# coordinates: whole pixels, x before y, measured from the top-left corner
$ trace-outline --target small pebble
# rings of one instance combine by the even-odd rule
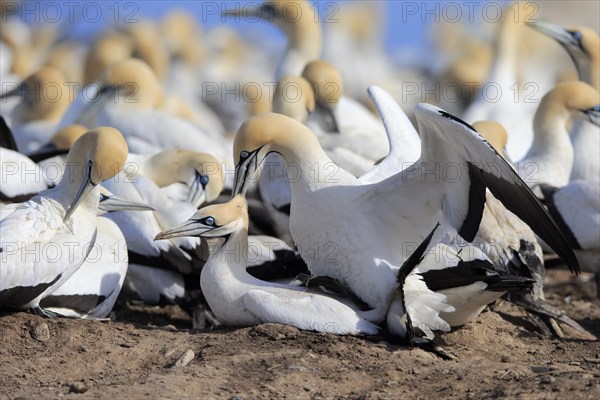
[[[84,393],[88,390],[87,386],[82,382],[75,382],[70,385],[69,390],[70,393],[80,393],[78,394]]]
[[[48,325],[45,323],[40,323],[33,328],[30,333],[32,338],[41,342],[45,342],[49,340],[50,338],[50,333]]]
[[[177,359],[173,365],[173,367],[178,368],[184,367],[190,363],[194,358],[195,354],[191,349],[187,349],[179,359]]]

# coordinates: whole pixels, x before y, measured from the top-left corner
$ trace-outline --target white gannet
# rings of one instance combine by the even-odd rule
[[[542,201],[570,242],[576,256],[583,271],[595,273],[597,296],[600,297],[600,181],[573,181],[561,188],[556,188],[544,185],[540,186],[543,196]]]
[[[291,118],[275,114],[265,114],[248,119],[239,130],[234,143],[236,166],[234,194],[244,192],[269,152],[275,151],[280,153],[288,164],[294,164],[300,171],[298,178],[292,181],[291,231],[301,255],[314,275],[332,277],[344,284],[373,309],[366,314],[371,321],[380,321],[384,319],[397,287],[395,276],[407,257],[407,248],[401,244],[414,243],[415,238],[424,238],[439,221],[445,222],[467,240],[472,240],[477,232],[484,204],[486,186],[554,246],[573,268],[577,269],[576,261],[566,241],[535,197],[507,163],[466,123],[435,107],[422,104],[416,109],[421,135],[421,156],[416,163],[387,179],[375,184],[365,184],[340,168],[332,177],[322,167],[332,163],[320,146],[317,139],[309,129]],[[449,166],[459,170],[452,181],[440,170]],[[397,315],[388,314],[388,325],[397,325]],[[435,329],[440,327],[437,318],[429,321]],[[482,169],[493,163],[496,169]]]
[[[267,156],[259,182],[259,189],[261,197],[268,212],[269,217],[272,221],[275,232],[288,243],[292,242],[289,230],[289,207],[291,200],[291,192],[288,173],[294,179],[295,172],[293,168],[288,171],[285,163],[279,154],[272,153]],[[309,115],[315,111],[315,94],[308,81],[300,76],[283,76],[278,82],[273,95],[272,107],[274,112],[288,116],[306,125]],[[334,172],[339,166],[357,177],[372,168],[373,162],[359,155],[347,150],[326,145],[320,140],[321,144],[328,156],[335,163],[327,167]],[[327,141],[326,134],[318,137],[331,145],[335,145],[335,142]],[[331,135],[339,136],[339,133]],[[337,125],[334,118],[333,123]]]
[[[423,261],[419,262],[416,271],[423,276],[428,289],[444,294],[447,298],[447,303],[455,309],[451,312],[441,311],[440,315],[451,327],[463,325],[473,319],[490,303],[501,297],[508,291],[523,290],[532,286],[530,280],[501,270],[499,274],[484,253],[473,244],[450,245],[445,243],[438,243],[425,255]],[[368,89],[369,95],[373,101],[384,123],[390,146],[390,152],[379,164],[366,174],[360,177],[362,183],[377,183],[397,173],[416,161],[421,151],[419,136],[409,119],[398,104],[389,93],[380,88],[373,86]],[[490,123],[480,123],[474,126],[479,133],[480,128],[488,132]],[[485,224],[487,215],[490,211],[486,203],[479,231]],[[503,148],[506,143],[506,132],[501,129],[499,133],[504,132],[504,141],[501,146],[493,148]],[[490,136],[492,146],[497,142],[496,136]],[[411,299],[409,294],[409,303],[415,302]]]
[[[380,331],[377,326],[359,316],[353,309],[339,301],[321,294],[311,293],[300,287],[267,282],[255,278],[246,272],[248,261],[248,218],[246,201],[240,194],[227,203],[209,206],[200,210],[183,224],[157,235],[156,240],[186,236],[194,236],[224,239],[213,250],[201,272],[201,287],[207,301],[218,320],[223,324],[237,326],[247,326],[267,322],[291,325],[300,329],[338,334],[376,334]]]
[[[579,79],[589,84],[598,91],[600,91],[600,35],[591,29],[583,26],[574,26],[567,29],[547,23],[538,22],[529,24],[532,28],[557,40],[567,51],[573,60],[579,75]],[[579,180],[596,181],[600,175],[600,136],[598,128],[580,120],[576,120],[571,131],[571,138],[573,145],[575,158],[571,175],[571,180]]]
[[[276,80],[286,75],[300,76],[305,66],[308,62],[319,58],[321,54],[322,42],[322,32],[320,22],[315,16],[315,11],[312,4],[305,0],[284,0],[280,1],[266,1],[258,7],[240,7],[236,9],[224,11],[224,15],[237,18],[242,17],[249,19],[260,19],[274,24],[286,34],[288,41],[286,52],[275,74]]]
[[[60,71],[51,67],[42,67],[41,69],[29,76],[15,89],[1,95],[0,99],[13,96],[20,96],[21,103],[14,107],[7,117],[7,122],[13,131],[16,142],[20,150],[25,154],[33,153],[42,145],[47,143],[55,131],[61,119],[69,104],[69,97],[66,92],[68,88]]]
[[[121,134],[113,128],[102,127],[85,133],[71,148],[67,163],[70,167],[56,187],[43,192],[24,203],[6,205],[0,211],[0,228],[2,232],[0,251],[2,262],[0,272],[0,304],[29,308],[39,313],[44,313],[39,307],[40,300],[52,292],[69,278],[85,260],[95,241],[96,231],[96,213],[99,201],[99,185],[119,172],[127,158],[127,146]]]
[[[128,275],[124,284],[128,291],[145,301],[151,302],[163,299],[180,304],[198,321],[199,327],[203,327],[202,319],[207,317],[202,311],[195,313],[195,293],[199,293],[199,273],[203,261],[198,259],[199,240],[195,238],[184,238],[158,242],[153,241],[154,236],[159,232],[191,216],[202,203],[215,200],[223,188],[223,171],[218,161],[209,155],[181,150],[167,150],[150,157],[132,155],[123,171],[112,180],[106,183],[106,187],[112,192],[131,201],[147,204],[156,210],[142,213],[125,211],[112,212],[106,216],[117,224],[122,231],[127,242],[130,263]]]
[[[307,80],[313,89],[315,98],[316,108],[315,112],[310,116],[307,124],[318,137],[321,144],[327,150],[343,149],[349,151],[374,162],[385,156],[389,152],[388,142],[381,122],[362,104],[344,95],[343,83],[341,75],[335,66],[322,60],[314,60],[307,63],[302,73],[302,77]]]
[[[534,117],[534,138],[533,143],[525,158],[517,163],[519,175],[531,186],[538,184],[546,184],[557,187],[562,187],[568,183],[573,165],[574,152],[567,128],[570,118],[583,119],[592,124],[596,134],[600,136],[600,93],[586,83],[579,81],[562,82],[545,95],[539,105]]]
[[[495,40],[494,58],[490,72],[483,86],[479,87],[474,100],[467,108],[462,115],[462,119],[466,121],[492,120],[501,122],[507,129],[509,136],[507,148],[508,153],[512,159],[518,161],[523,158],[530,146],[533,138],[532,119],[537,101],[524,101],[530,97],[525,89],[525,83],[520,81],[519,70],[519,49],[522,43],[528,11],[526,3],[515,2],[505,9],[499,22]],[[509,10],[515,9],[514,13]]]
[[[40,192],[48,188],[44,179],[40,167],[28,157],[19,152],[12,133],[6,124],[4,118],[0,116],[0,203],[18,203],[29,199]]]
[[[531,228],[514,214],[505,208],[500,201],[487,191],[486,196],[486,205],[484,209],[480,226],[476,236],[472,244],[485,254],[493,265],[496,272],[517,284],[516,290],[512,290],[505,298],[526,310],[528,315],[532,321],[543,333],[548,334],[562,335],[560,328],[553,320],[563,322],[580,331],[585,331],[582,327],[566,315],[562,310],[547,303],[543,291],[545,272],[543,250]],[[508,134],[501,124],[491,121],[478,121],[472,125],[499,153],[504,154],[508,138]],[[520,288],[514,278],[519,277],[533,279],[533,285]],[[446,242],[457,248],[463,248],[464,242],[459,237],[447,238]],[[562,233],[566,233],[559,223],[555,221]]]
[[[490,254],[497,263],[512,263],[513,252],[521,251],[520,238],[535,247],[535,236],[529,227],[504,208],[491,194],[487,193],[487,199],[478,233],[472,245],[464,243],[457,244],[445,237],[443,243],[438,243],[426,254],[425,258],[417,267],[417,273],[433,270],[437,271],[424,275],[424,281],[428,287],[447,296],[447,302],[454,308],[454,312],[442,312],[441,316],[451,326],[459,326],[474,318],[490,303],[502,296],[508,291],[526,291],[532,287],[529,279],[532,275],[528,269],[521,271],[507,270],[503,264],[499,268],[486,257],[491,247],[495,250],[501,246],[509,254],[508,258],[499,260],[498,254]],[[378,87],[371,87],[367,90],[384,123],[390,144],[390,153],[379,164],[366,174],[360,177],[361,183],[377,183],[397,173],[416,161],[421,151],[418,134],[404,112],[390,94]],[[472,126],[498,151],[502,153],[507,140],[507,134],[503,127],[498,124],[490,122],[478,122]],[[543,269],[541,249],[538,245],[539,260],[528,254],[527,260],[535,272],[541,267],[538,285],[543,285]],[[492,219],[515,220],[512,225],[503,227],[504,232],[500,232],[500,227]],[[497,230],[496,236],[485,236],[490,224]],[[498,236],[516,238],[517,242],[498,240]],[[517,233],[511,230],[516,226],[524,232]],[[561,315],[558,311],[553,315]]]
[[[207,151],[226,162],[229,156],[225,140],[211,133],[203,131],[188,121],[174,116],[160,109],[165,98],[161,86],[153,72],[142,60],[128,59],[109,66],[102,76],[98,96],[83,113],[91,118],[91,122],[85,118],[81,122],[87,126],[102,124],[113,126],[122,132],[128,143],[131,152],[135,154],[153,154],[166,149],[178,148],[195,151]],[[61,125],[70,123],[74,121],[63,121]]]
[[[128,262],[127,245],[124,237],[117,225],[112,221],[101,216],[105,213],[120,210],[153,210],[144,204],[133,203],[118,197],[101,187],[101,194],[98,209],[96,241],[86,259],[76,272],[54,292],[42,299],[40,306],[45,310],[63,316],[87,319],[104,318],[110,314],[120,292],[127,270]]]

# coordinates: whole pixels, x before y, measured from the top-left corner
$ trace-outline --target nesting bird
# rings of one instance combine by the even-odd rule
[[[2,266],[0,284],[0,304],[32,309],[37,313],[45,313],[39,306],[41,300],[50,294],[77,271],[86,258],[96,238],[96,216],[99,200],[99,185],[119,172],[127,159],[127,145],[121,134],[114,128],[102,127],[88,132],[79,138],[70,150],[67,162],[73,167],[64,173],[60,183],[54,188],[42,192],[25,203],[7,205],[1,209],[0,227],[3,233],[1,241]]]

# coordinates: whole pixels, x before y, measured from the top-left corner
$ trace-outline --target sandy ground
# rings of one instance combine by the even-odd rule
[[[224,328],[206,332],[189,331],[190,322],[179,309],[124,305],[115,312],[116,321],[49,320],[24,313],[5,313],[0,316],[0,399],[77,398],[121,399],[136,398],[301,399],[458,398],[521,398],[526,399],[581,398],[600,399],[600,342],[580,339],[549,339],[534,332],[519,310],[503,302],[492,311],[485,312],[474,322],[458,330],[439,336],[438,343],[455,356],[455,360],[445,361],[428,352],[361,338],[302,332],[290,327],[266,324],[250,328]],[[594,284],[580,279],[573,279],[564,271],[554,271],[548,273],[547,296],[551,302],[562,307],[576,320],[595,335],[600,336],[600,302],[594,298]]]

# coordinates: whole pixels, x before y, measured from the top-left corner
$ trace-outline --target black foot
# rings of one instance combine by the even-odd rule
[[[433,343],[430,339],[418,338],[417,339],[413,339],[411,345],[422,349],[428,352],[436,355],[441,358],[445,360],[453,360],[457,358],[455,356],[447,352],[442,348]]]
[[[595,275],[596,290],[596,294],[597,298],[600,298],[600,272],[596,272]]]
[[[38,306],[39,307],[30,308],[30,312],[35,315],[51,319],[55,319],[61,317],[61,315],[57,313],[42,309],[42,308]]]

